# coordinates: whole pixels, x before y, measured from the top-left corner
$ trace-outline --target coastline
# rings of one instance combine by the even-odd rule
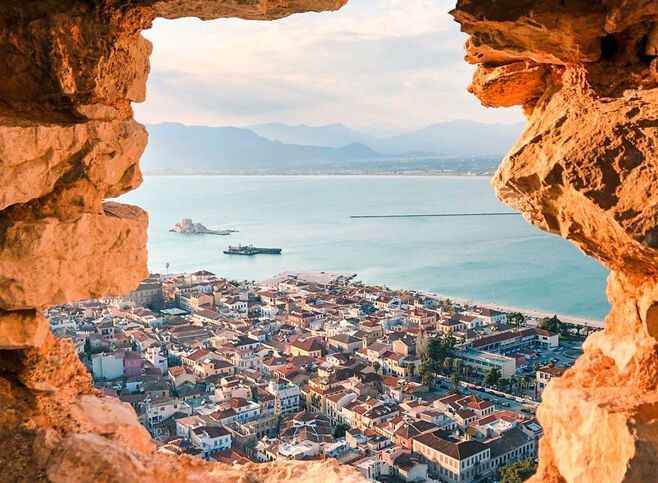
[[[491,179],[494,174],[477,174],[454,172],[426,171],[415,171],[411,172],[305,172],[297,172],[283,173],[271,172],[255,173],[245,172],[239,173],[227,172],[146,172],[142,173],[144,177],[448,177],[471,178],[486,178]]]
[[[600,320],[589,318],[573,316],[554,312],[549,312],[528,308],[524,308],[490,302],[472,300],[441,294],[429,292],[420,292],[425,294],[443,299],[448,299],[461,305],[471,305],[488,308],[509,313],[518,312],[529,317],[538,319],[556,316],[564,322],[581,326],[587,326],[597,328],[604,328],[605,324],[604,320]]]
[[[291,274],[304,280],[327,283],[331,279],[340,276],[346,277],[353,281],[358,281],[366,285],[378,286],[395,291],[408,291],[432,298],[447,300],[462,305],[474,306],[496,310],[508,313],[518,312],[530,318],[539,319],[556,316],[564,322],[576,325],[597,328],[604,328],[605,324],[603,320],[545,311],[531,308],[525,308],[491,302],[479,301],[423,290],[404,288],[392,288],[387,285],[357,280],[358,274],[354,272],[299,271],[289,270],[257,282],[262,285],[274,287],[279,282],[288,278]]]

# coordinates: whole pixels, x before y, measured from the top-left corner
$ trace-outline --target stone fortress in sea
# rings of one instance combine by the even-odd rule
[[[169,230],[172,232],[182,234],[193,234],[195,235],[200,234],[223,235],[229,235],[233,233],[237,232],[237,230],[215,230],[207,228],[206,226],[200,223],[196,223],[188,218],[183,218],[180,222],[176,223],[172,229]]]

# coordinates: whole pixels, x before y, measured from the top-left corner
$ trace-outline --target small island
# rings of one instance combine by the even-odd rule
[[[200,234],[223,235],[229,235],[232,233],[237,232],[237,230],[215,230],[207,228],[206,226],[200,223],[195,223],[190,219],[182,219],[180,222],[175,224],[173,228],[168,231],[181,234]]]

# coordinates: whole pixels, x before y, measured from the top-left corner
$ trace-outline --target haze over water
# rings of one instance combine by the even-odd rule
[[[350,215],[513,211],[496,200],[488,178],[470,177],[310,176],[147,176],[139,189],[123,196],[120,201],[139,205],[149,212],[149,266],[151,271],[165,272],[165,263],[170,262],[170,273],[208,269],[221,276],[238,279],[260,280],[286,270],[343,271],[358,273],[358,278],[367,283],[380,283],[396,288],[418,289],[457,297],[584,317],[602,319],[609,309],[605,296],[606,269],[584,255],[567,241],[534,228],[520,216],[351,219]],[[180,235],[167,231],[182,218],[190,218],[212,228],[241,230],[229,236],[199,235]],[[283,255],[232,256],[221,253],[228,245],[237,243],[283,248]]]

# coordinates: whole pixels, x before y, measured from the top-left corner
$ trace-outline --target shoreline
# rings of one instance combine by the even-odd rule
[[[317,271],[290,271],[282,272],[257,282],[259,285],[263,284],[268,285],[276,284],[279,279],[284,280],[284,274],[294,274],[298,276],[307,277],[311,276],[316,277],[321,275],[330,276],[344,275],[349,274],[351,282],[358,282],[368,286],[379,286],[394,291],[405,291],[415,293],[432,298],[447,300],[462,305],[474,306],[492,309],[508,313],[518,312],[530,318],[538,319],[556,316],[564,322],[580,326],[587,326],[597,328],[604,328],[605,324],[604,320],[576,316],[554,312],[549,312],[532,308],[524,308],[510,305],[500,304],[493,302],[479,301],[423,290],[404,288],[394,288],[386,284],[382,284],[370,282],[366,282],[358,278],[358,273],[353,272]]]
[[[387,172],[337,173],[328,172],[308,173],[208,173],[201,172],[183,173],[167,173],[149,172],[143,173],[143,177],[441,177],[476,178],[484,178],[491,179],[495,174],[475,174],[452,172]]]
[[[526,316],[537,319],[556,316],[564,322],[576,325],[593,327],[598,328],[604,328],[605,324],[604,320],[575,316],[553,312],[548,312],[531,308],[525,308],[491,302],[478,301],[472,300],[430,292],[421,292],[422,293],[443,299],[448,299],[461,305],[468,305],[487,308],[509,313],[518,312]]]

